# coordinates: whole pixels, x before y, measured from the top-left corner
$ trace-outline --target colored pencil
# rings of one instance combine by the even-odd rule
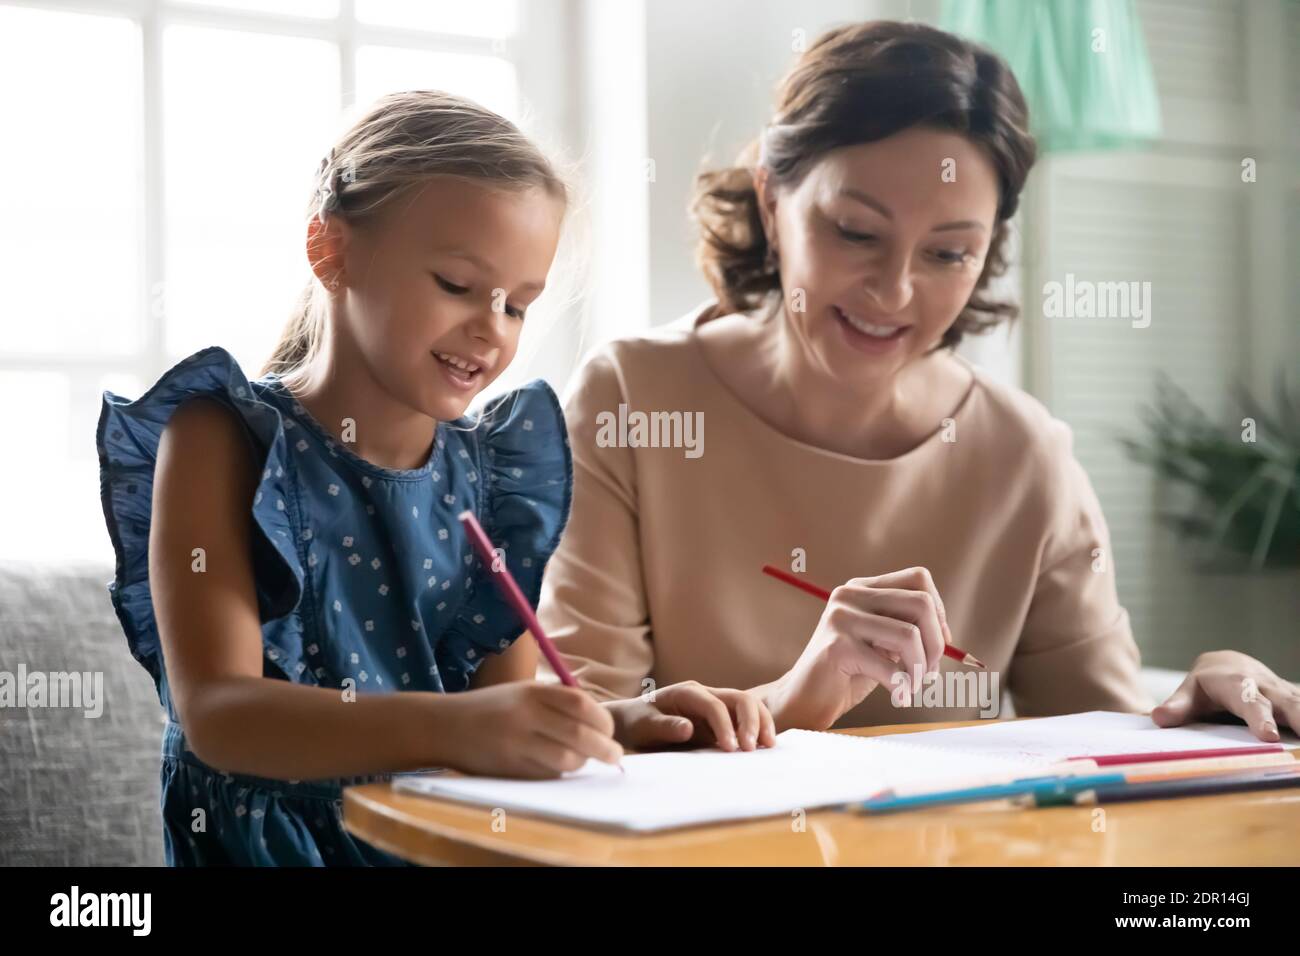
[[[1206,758],[1127,765],[1115,768],[1129,782],[1245,771],[1275,767],[1300,767],[1297,761],[1300,750],[1288,750],[1277,753],[1253,754],[1237,757]],[[1088,776],[1101,772],[1091,760],[1078,760],[1063,764],[1054,764],[1043,768],[1043,776],[1030,778],[984,774],[949,781],[937,791],[932,784],[890,789],[887,794],[894,797],[919,796],[931,793],[974,787],[1023,782],[1028,780]]]
[[[1067,758],[1070,761],[1091,761],[1099,767],[1200,758],[1229,757],[1283,752],[1284,748],[1280,743],[1254,746],[1200,749],[1194,750],[1102,755],[1095,756],[1085,755]]]
[[[1300,787],[1300,768],[1272,769],[1240,774],[1224,774],[1202,779],[1176,779],[1118,785],[1103,785],[1075,793],[1071,800],[1078,805],[1103,804],[1156,799],[1163,799],[1287,788]]]
[[[825,601],[829,600],[831,592],[802,580],[794,575],[770,565],[763,565],[762,572],[802,590]],[[987,666],[973,655],[950,644],[945,644],[943,654],[966,665],[982,668]]]
[[[1032,800],[1034,805],[1041,806],[1070,802],[1075,794],[1125,782],[1123,775],[1118,772],[1076,777],[1053,777],[1027,778],[1013,782],[906,796],[880,796],[851,805],[850,808],[869,813],[880,813],[1013,799]]]
[[[498,558],[486,533],[471,511],[465,510],[458,517],[476,553],[492,573],[492,577],[505,598],[536,641],[548,663],[564,685],[575,688],[580,686],[561,658],[553,643],[544,631],[534,611],[503,561],[498,565]],[[620,770],[627,773],[620,760],[618,765]]]
[[[532,608],[503,561],[497,566],[498,558],[487,535],[473,513],[467,509],[458,516],[474,549],[480,558],[493,573],[493,578],[506,600],[534,638],[551,668],[566,686],[579,687],[578,683],[562,660],[552,642],[542,628]]]

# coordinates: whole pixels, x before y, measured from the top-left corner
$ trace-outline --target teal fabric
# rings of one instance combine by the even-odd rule
[[[1156,85],[1134,0],[945,0],[941,16],[942,28],[990,47],[1008,61],[1029,103],[1033,131],[1043,152],[1119,149],[1136,146],[1161,136],[1161,117]],[[1094,30],[1102,31],[1105,51],[1094,53]]]

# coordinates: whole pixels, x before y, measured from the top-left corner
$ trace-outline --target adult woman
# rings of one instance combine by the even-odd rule
[[[984,700],[897,709],[940,664],[945,640],[971,651],[1007,682],[1018,713],[1032,715],[1098,709],[1146,711],[1137,648],[1116,592],[1106,525],[1086,476],[1071,454],[1070,430],[1027,395],[991,381],[948,350],[963,337],[1014,315],[1014,307],[989,300],[987,283],[1001,271],[1006,229],[1034,155],[1023,97],[1009,69],[996,55],[920,24],[870,23],[832,30],[806,52],[779,88],[776,117],[739,167],[703,176],[694,208],[702,226],[700,260],[719,301],[665,331],[605,346],[580,371],[566,407],[577,472],[572,519],[545,579],[541,618],[583,683],[600,696],[625,697],[680,680],[747,688],[771,710],[777,729],[969,718],[988,710]],[[1297,690],[1250,658],[1224,651],[1200,658],[1187,682],[1154,716],[1164,724],[1222,708],[1242,715],[1262,739],[1277,739],[1275,720],[1300,723]],[[610,441],[598,423],[624,405],[629,411],[697,413],[708,425],[707,455]],[[826,606],[759,575],[760,564],[790,562],[812,580],[841,585]],[[1259,695],[1241,693],[1245,677],[1255,678]]]

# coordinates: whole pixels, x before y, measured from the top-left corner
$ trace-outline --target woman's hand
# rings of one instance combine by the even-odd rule
[[[757,693],[741,690],[706,687],[695,681],[684,681],[636,698],[608,702],[604,706],[614,719],[614,737],[627,748],[648,749],[676,744],[715,745],[726,751],[747,750],[775,746],[775,729],[772,715]]]
[[[951,643],[944,606],[928,570],[918,567],[873,577],[852,579],[834,590],[814,634],[794,666],[778,680],[760,689],[780,730],[795,727],[824,731],[883,682],[908,700],[921,686],[922,675],[937,672],[946,643]]]
[[[445,715],[431,730],[439,736],[438,750],[447,754],[446,763],[454,769],[476,774],[549,779],[579,768],[590,758],[616,764],[623,755],[623,748],[613,739],[614,721],[609,712],[584,691],[559,684],[518,681],[454,694],[438,695],[440,713]]]
[[[1227,710],[1245,720],[1256,737],[1272,744],[1280,739],[1278,724],[1287,725],[1300,734],[1300,688],[1278,676],[1264,664],[1242,653],[1226,650],[1202,654],[1196,660],[1184,681],[1167,700],[1152,711],[1151,717],[1160,727],[1173,727]]]

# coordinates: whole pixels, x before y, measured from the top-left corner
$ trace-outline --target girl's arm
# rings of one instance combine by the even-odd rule
[[[541,654],[535,641],[529,633],[525,631],[512,644],[507,650],[499,655],[486,656],[469,681],[471,688],[479,688],[518,681],[530,681],[535,679]]]
[[[168,683],[191,749],[202,760],[225,771],[289,780],[329,778],[439,766],[520,776],[550,776],[580,766],[589,756],[616,761],[623,751],[610,737],[613,720],[581,691],[521,683],[452,695],[417,692],[359,694],[349,701],[341,690],[305,686],[262,677],[263,645],[251,560],[251,508],[258,470],[241,425],[224,405],[199,398],[177,408],[163,434],[156,467],[149,549],[150,584]],[[204,548],[206,570],[192,571],[193,549]]]
[[[168,682],[190,746],[199,758],[221,769],[273,778],[308,779],[417,768],[445,761],[429,726],[446,720],[448,700],[424,693],[364,695],[347,702],[341,690],[303,686],[262,677],[263,643],[251,562],[251,509],[257,470],[247,439],[231,413],[218,403],[198,398],[178,407],[162,436],[156,469],[149,547],[149,576]],[[193,549],[204,549],[206,570],[192,571]]]

